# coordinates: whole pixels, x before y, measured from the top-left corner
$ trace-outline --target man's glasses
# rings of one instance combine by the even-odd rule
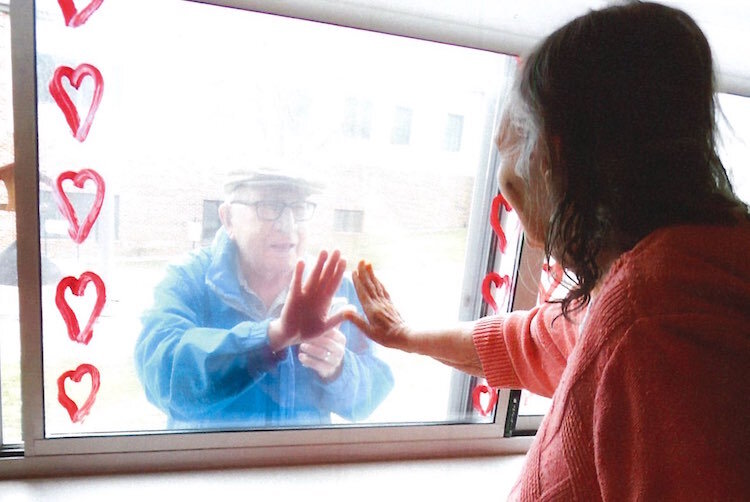
[[[316,208],[316,204],[308,201],[296,202],[289,204],[279,201],[260,201],[254,202],[236,201],[232,201],[232,204],[237,204],[255,208],[258,218],[265,221],[275,221],[281,216],[286,208],[290,208],[295,221],[298,222],[310,220],[314,214]]]

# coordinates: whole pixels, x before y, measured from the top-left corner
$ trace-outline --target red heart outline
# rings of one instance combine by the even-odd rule
[[[490,272],[483,280],[481,289],[482,295],[486,303],[492,308],[495,313],[498,309],[497,304],[491,292],[491,285],[494,284],[496,288],[500,288],[504,286],[509,289],[510,285],[510,277],[507,275],[501,276],[495,272]]]
[[[93,405],[100,386],[100,374],[97,368],[90,364],[81,364],[74,370],[64,372],[57,380],[58,388],[58,400],[68,413],[73,423],[82,422],[89,412]],[[65,390],[65,381],[69,378],[78,384],[85,374],[90,374],[92,381],[92,389],[85,403],[79,408],[75,402],[69,398]]]
[[[559,263],[555,263],[550,267],[549,263],[543,263],[542,270],[552,279],[550,286],[545,291],[540,282],[539,288],[540,302],[545,303],[549,300],[556,289],[562,282],[564,275],[564,271],[562,267]]]
[[[63,113],[74,136],[79,142],[83,142],[86,138],[101,100],[104,86],[102,75],[98,69],[92,65],[83,63],[74,70],[66,66],[60,66],[55,71],[49,85],[49,92]],[[61,83],[64,76],[75,89],[79,89],[83,79],[88,76],[94,79],[94,91],[91,105],[85,120],[81,124],[79,115],[75,105]]]
[[[58,176],[54,190],[54,195],[58,208],[62,214],[69,222],[69,227],[68,231],[71,238],[76,243],[81,244],[87,237],[100,212],[103,203],[105,192],[105,183],[102,177],[95,171],[91,169],[83,169],[77,173],[73,171],[65,171]],[[78,219],[74,209],[68,197],[64,191],[62,185],[65,180],[72,180],[74,184],[77,188],[83,188],[86,180],[92,180],[97,186],[94,203],[82,225],[79,225]]]
[[[487,416],[494,408],[498,400],[498,395],[495,389],[485,384],[479,384],[472,390],[472,400],[474,409],[479,412],[483,416]],[[482,407],[481,400],[481,395],[487,392],[490,396],[490,400],[488,403],[486,408]]]
[[[507,245],[507,239],[500,223],[500,209],[501,205],[508,213],[513,209],[501,193],[494,197],[491,205],[490,220],[491,227],[493,228],[498,238],[498,246],[501,252],[504,253]]]
[[[104,284],[101,278],[93,272],[88,271],[81,274],[79,280],[71,276],[65,277],[59,282],[56,290],[55,301],[57,307],[60,312],[67,327],[68,335],[71,340],[82,344],[87,345],[93,336],[93,324],[99,316],[102,310],[106,300],[106,292]],[[97,298],[87,323],[83,330],[80,330],[80,326],[76,315],[70,307],[65,298],[65,290],[69,288],[75,296],[82,296],[89,282],[92,282],[96,287]]]
[[[58,3],[61,8],[65,21],[66,26],[75,28],[85,23],[92,14],[99,8],[103,1],[104,0],[92,0],[84,9],[79,12],[75,6],[73,0],[58,0]]]

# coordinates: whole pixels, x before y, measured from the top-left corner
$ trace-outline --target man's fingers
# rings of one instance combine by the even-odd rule
[[[338,250],[334,250],[332,254],[325,260],[322,268],[320,273],[319,280],[322,283],[326,283],[335,273],[338,262],[340,258],[340,253]]]
[[[328,255],[326,251],[322,250],[319,254],[316,264],[309,276],[306,284],[316,284],[320,282],[321,277]]]
[[[338,257],[333,269],[332,274],[328,280],[327,284],[324,285],[323,293],[323,297],[332,297],[335,293],[341,283],[341,281],[346,270],[346,261]]]
[[[300,260],[296,265],[294,269],[293,274],[291,286],[291,291],[296,294],[301,292],[302,275],[305,267],[304,262]]]

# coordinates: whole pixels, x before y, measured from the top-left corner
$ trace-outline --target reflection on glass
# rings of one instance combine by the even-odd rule
[[[411,323],[443,323],[458,320],[476,173],[486,170],[494,118],[510,62],[505,56],[189,2],[135,0],[106,2],[78,29],[64,27],[56,1],[41,0],[36,3],[41,242],[42,256],[57,268],[45,273],[43,292],[45,420],[47,436],[191,428],[250,428],[351,423],[488,422],[493,416],[472,411],[471,402],[452,403],[454,371],[435,362],[393,352],[369,344],[348,322],[339,326],[348,346],[341,366],[331,375],[300,365],[298,345],[281,354],[269,354],[262,330],[281,308],[286,287],[265,289],[252,281],[259,270],[288,270],[291,256],[314,259],[320,249],[340,249],[350,267],[362,258],[372,262]],[[77,89],[63,78],[61,86],[83,118],[100,90],[101,98],[85,138],[79,139],[48,87],[60,65],[76,70],[83,62],[97,67],[103,79],[83,76]],[[225,191],[230,176],[255,176],[260,168],[295,171],[292,184],[246,183]],[[334,302],[358,305],[347,276]],[[315,202],[314,215],[306,221],[302,202]],[[279,212],[264,203],[286,205]]]

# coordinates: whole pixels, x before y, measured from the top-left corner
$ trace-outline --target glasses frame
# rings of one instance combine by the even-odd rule
[[[257,217],[263,221],[277,221],[288,207],[291,211],[295,222],[303,222],[311,220],[314,216],[317,205],[314,202],[306,200],[289,204],[281,201],[276,201],[262,200],[251,202],[239,200],[229,202],[232,204],[236,204],[248,207],[254,207]],[[276,217],[267,217],[267,212],[264,216],[262,207],[270,211],[277,212]],[[298,209],[304,212],[303,216],[298,216]]]

